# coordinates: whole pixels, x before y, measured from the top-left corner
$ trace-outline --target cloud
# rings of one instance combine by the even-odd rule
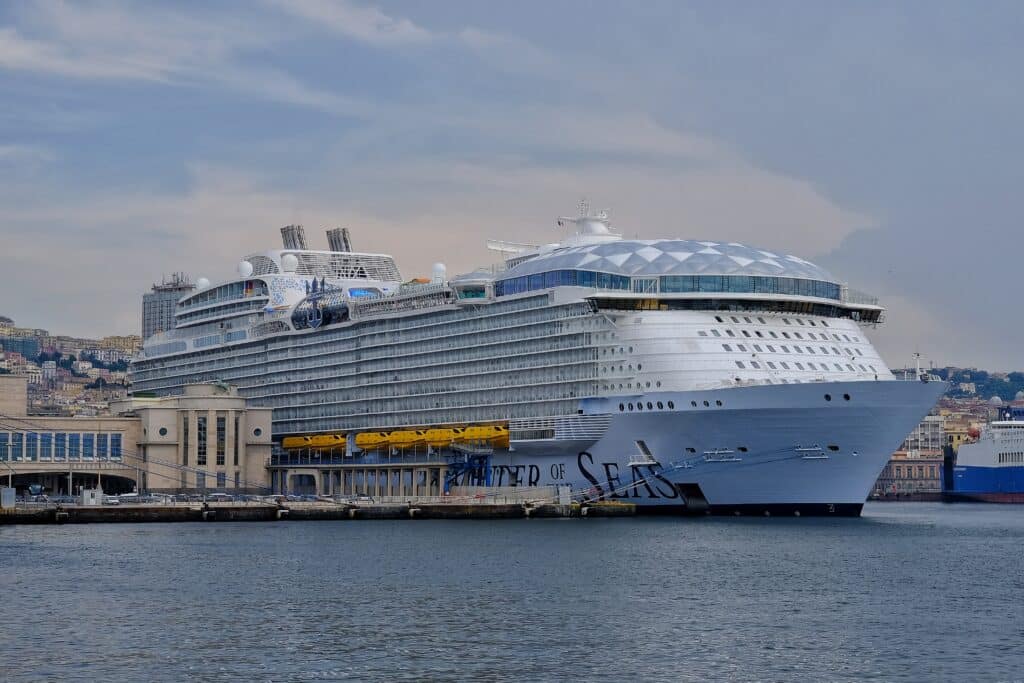
[[[268,3],[285,12],[340,35],[375,46],[404,45],[425,43],[439,37],[407,19],[391,17],[375,7],[365,6],[339,0],[273,0]]]

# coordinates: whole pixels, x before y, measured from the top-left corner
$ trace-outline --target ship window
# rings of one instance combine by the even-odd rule
[[[810,355],[815,355],[815,352],[812,347],[806,346],[808,347],[805,347],[808,353],[812,354]]]
[[[749,324],[753,322],[752,321],[749,317],[744,317],[744,321]]]
[[[788,332],[783,331],[782,333],[784,338],[789,339],[790,339],[790,336]]]
[[[756,361],[751,361],[751,366],[756,369],[760,369],[760,364]]]
[[[840,351],[835,347],[831,347],[835,355],[840,355]]]
[[[715,316],[715,320],[720,323],[724,322],[721,316]]]
[[[797,323],[802,326],[805,325],[804,321],[801,319],[797,319]]]
[[[858,356],[863,356],[863,352],[859,349],[855,349]]]
[[[629,403],[628,406],[629,410],[632,411],[634,410],[634,405],[633,403]]]
[[[829,450],[834,452],[838,452],[840,450],[838,445],[831,444],[827,446]]]
[[[832,398],[830,394],[826,394],[825,393],[824,398],[827,401],[831,401],[832,399]]]
[[[693,407],[697,407],[697,402],[695,401],[691,401],[691,406]]]
[[[802,335],[798,332],[794,332],[794,336],[798,339],[803,339]]]
[[[735,362],[736,366],[741,369],[745,369],[745,366],[743,362],[738,360],[736,361]]]
[[[722,401],[720,400],[716,400],[716,405],[720,407],[723,405]]]
[[[619,406],[620,412],[625,410],[625,408],[624,404],[620,403]]]
[[[785,362],[780,362],[780,363],[783,368],[784,369],[788,370],[790,369],[788,364]]]
[[[691,447],[687,447],[686,450],[686,452],[690,453],[694,453],[696,452],[695,448]]]
[[[777,369],[775,364],[773,362],[769,361],[768,360],[767,364],[769,368],[773,369]]]
[[[876,370],[874,366],[869,364],[869,368],[870,368],[872,372],[876,372]]]
[[[719,337],[721,336],[720,332],[716,329],[712,329],[711,332],[715,337]]]
[[[658,400],[657,405],[657,406],[659,410],[663,409],[664,406],[662,402]]]
[[[789,353],[789,350],[787,346],[784,345],[780,347],[783,352],[785,353]]]
[[[723,344],[722,346],[725,351],[730,352],[733,350],[729,344]]]
[[[789,325],[791,324],[788,318],[782,318],[783,322],[785,325]]]
[[[750,332],[746,330],[742,330],[742,334],[747,337],[751,337],[751,336]]]
[[[764,318],[760,317],[757,317],[758,321],[762,324],[766,324],[766,322]]]
[[[642,402],[638,402],[636,405],[638,411],[642,411],[643,409],[643,404]]]
[[[738,350],[742,352],[746,352],[747,350],[745,346],[746,345],[740,344],[738,345],[737,346]]]
[[[661,387],[662,384],[660,380],[658,381],[656,381],[656,387]]]
[[[799,362],[794,363],[799,370],[803,370],[804,368],[803,364]]]
[[[760,345],[756,344],[754,344],[753,347],[757,352],[762,352],[762,349]]]
[[[653,409],[653,405],[651,402],[647,402],[647,409],[649,410]]]
[[[851,396],[847,393],[843,393],[845,394],[843,396],[844,400],[849,401],[851,400]]]
[[[834,365],[835,369],[839,372],[842,372],[842,368],[840,364],[836,363],[834,363]]]
[[[777,334],[773,331],[769,331],[769,335],[773,338],[778,338]]]
[[[846,364],[847,369],[851,372],[855,372],[855,368],[850,364]]]
[[[667,405],[668,405],[669,409],[674,409],[674,402],[670,400]]]
[[[863,364],[858,364],[858,366],[862,372],[867,372],[867,370]]]
[[[744,446],[740,446],[736,449],[740,452],[744,453],[748,452],[748,448]]]
[[[760,338],[763,338],[763,333],[759,330],[755,330],[755,335]]]
[[[705,400],[703,402],[704,407],[710,407],[710,405],[709,401]]]
[[[827,322],[824,320],[819,321],[821,322],[822,326],[828,327],[829,326]]]
[[[730,329],[726,329],[726,334],[730,337],[735,337],[735,333]]]
[[[698,335],[702,337],[706,337],[707,335],[706,331],[700,330],[698,331]]]
[[[739,319],[735,316],[731,316],[731,320],[735,323],[739,323]]]
[[[775,352],[775,348],[771,345],[767,345],[767,347],[768,351],[773,353]]]
[[[829,352],[828,351],[825,347],[819,347],[819,348],[823,355],[828,355]]]
[[[816,326],[816,325],[815,321],[811,320],[808,321],[811,326]]]

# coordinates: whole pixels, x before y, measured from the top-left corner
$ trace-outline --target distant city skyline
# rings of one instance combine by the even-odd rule
[[[827,267],[840,280],[878,296],[889,309],[886,322],[870,334],[891,366],[911,366],[915,350],[934,363],[1009,371],[1024,368],[1018,341],[1024,322],[1000,303],[1015,293],[1019,269],[1024,97],[1018,85],[1024,8],[1011,2],[902,4],[821,2],[756,4],[579,2],[498,4],[265,0],[238,12],[234,4],[81,3],[25,2],[0,7],[0,203],[3,207],[0,313],[23,325],[76,336],[139,334],[142,295],[163,276],[179,271],[213,280],[229,277],[244,254],[279,245],[279,227],[302,222],[314,248],[326,248],[323,228],[349,227],[356,250],[393,252],[405,278],[428,274],[438,260],[453,274],[495,261],[484,240],[557,241],[556,216],[571,214],[582,195],[611,212],[612,224],[629,236],[735,240],[798,255]]]

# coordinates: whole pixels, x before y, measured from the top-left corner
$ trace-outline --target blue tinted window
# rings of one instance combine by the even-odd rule
[[[22,459],[24,434],[19,433],[12,434],[11,459],[14,461],[19,461]]]
[[[45,460],[50,460],[52,456],[53,433],[48,432],[40,434],[40,459]]]
[[[68,435],[68,458],[72,460],[79,460],[81,456],[81,435],[76,433],[72,433]]]
[[[38,434],[34,432],[26,433],[25,444],[25,459],[31,461],[37,460],[38,446]]]
[[[95,456],[95,435],[90,433],[82,435],[82,455],[83,459],[93,459]]]
[[[101,459],[107,459],[108,455],[108,451],[109,435],[104,433],[97,435],[97,456]]]
[[[67,433],[56,433],[54,436],[55,445],[54,452],[54,459],[59,460],[64,460],[67,456]]]
[[[9,456],[8,449],[10,442],[10,435],[5,432],[0,432],[0,461],[7,461]]]
[[[110,455],[111,459],[121,459],[122,455],[122,434],[111,434]]]

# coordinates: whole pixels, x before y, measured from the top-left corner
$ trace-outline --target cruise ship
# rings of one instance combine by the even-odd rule
[[[255,405],[273,407],[273,431],[280,458],[308,447],[353,467],[407,457],[446,462],[437,490],[455,485],[570,487],[577,499],[633,502],[639,511],[856,515],[891,453],[944,392],[945,384],[922,375],[908,382],[895,378],[865,333],[885,318],[878,300],[851,289],[820,267],[800,257],[732,242],[683,239],[627,239],[613,229],[607,215],[581,207],[580,216],[560,219],[563,241],[539,246],[492,241],[487,246],[500,254],[500,264],[451,277],[436,263],[430,278],[404,281],[391,255],[353,251],[347,228],[328,231],[329,250],[308,250],[301,226],[283,227],[284,248],[250,254],[238,263],[237,274],[215,285],[204,279],[177,304],[175,329],[153,335],[130,367],[134,391],[173,395],[192,382],[233,383]],[[383,470],[363,469],[361,476],[388,476]]]
[[[956,453],[951,479],[946,489],[946,498],[952,500],[1001,503],[1024,503],[1024,407],[1014,406],[1000,409],[999,418],[989,423],[980,435],[973,431],[974,440],[960,445]]]

